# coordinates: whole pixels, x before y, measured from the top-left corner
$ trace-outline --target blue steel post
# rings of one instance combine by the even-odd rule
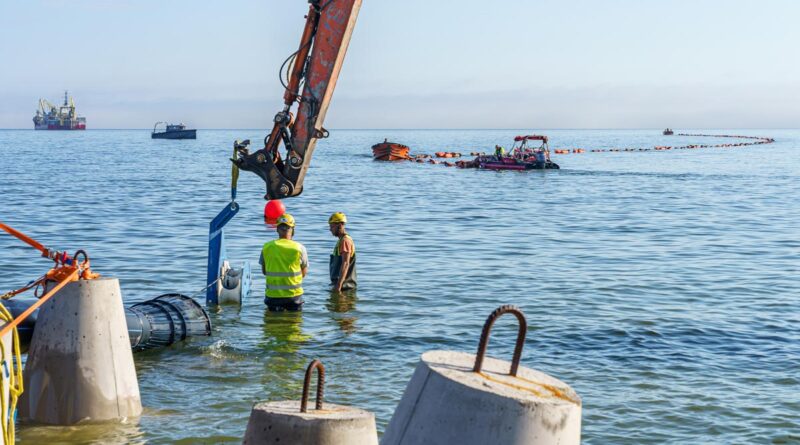
[[[235,215],[240,210],[238,205],[235,201],[231,201],[211,222],[209,228],[209,239],[208,260],[207,279],[206,302],[208,306],[213,306],[218,304],[217,286],[214,285],[219,278],[220,268],[222,259],[225,254],[224,237],[224,227]]]

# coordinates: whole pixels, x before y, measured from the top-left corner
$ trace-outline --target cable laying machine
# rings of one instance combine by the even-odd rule
[[[361,0],[309,0],[309,8],[299,48],[284,61],[278,75],[285,89],[283,109],[274,116],[272,131],[264,138],[264,148],[249,152],[250,141],[234,141],[232,164],[231,202],[210,222],[206,300],[208,306],[223,303],[239,303],[249,292],[252,280],[249,262],[244,262],[238,267],[232,266],[225,253],[224,227],[240,209],[235,200],[239,170],[251,171],[261,177],[266,185],[265,200],[295,197],[302,193],[304,178],[310,164],[317,140],[329,136],[323,124],[345,56],[361,4]]]

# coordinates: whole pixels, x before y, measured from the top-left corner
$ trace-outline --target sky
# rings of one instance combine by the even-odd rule
[[[800,128],[800,0],[457,0],[364,0],[325,125],[334,128]],[[181,121],[198,128],[266,128],[282,105],[282,88],[278,80],[279,65],[298,45],[308,5],[306,0],[157,1],[153,0],[0,0],[0,128],[30,128],[40,96],[57,103],[68,89],[90,128],[150,128],[157,121]]]

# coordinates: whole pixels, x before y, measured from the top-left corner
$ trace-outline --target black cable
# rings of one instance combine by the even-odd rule
[[[284,83],[283,73],[288,64],[293,65],[296,61],[296,56],[303,50],[310,46],[315,39],[318,28],[319,20],[324,9],[336,0],[329,0],[317,8],[317,21],[314,26],[312,33],[306,43],[302,45],[299,49],[289,55],[284,61],[279,70],[279,80],[286,91],[290,90],[288,84],[291,81],[290,76],[290,70],[286,68],[286,80]],[[320,100],[314,96],[312,91],[311,96],[308,104],[309,108],[309,115],[313,116],[316,112],[317,105]],[[299,87],[305,83],[305,74],[306,66],[304,66],[303,71],[300,76],[301,80]],[[308,124],[312,128],[306,129],[313,138],[313,123],[309,120]],[[298,102],[303,102],[302,96],[298,95]],[[302,62],[307,65],[308,58]],[[265,147],[268,137],[268,135],[265,139]]]
[[[289,70],[287,70],[286,78],[286,82],[284,82],[283,75],[284,68],[292,59],[296,58],[297,54],[304,49],[310,45],[313,41],[316,35],[318,22],[315,25],[314,30],[307,43],[305,44],[296,51],[289,55],[282,64],[279,70],[279,79],[281,83],[285,90],[288,90],[289,74]],[[336,0],[329,0],[317,9],[317,13],[320,15],[328,5],[334,2]]]

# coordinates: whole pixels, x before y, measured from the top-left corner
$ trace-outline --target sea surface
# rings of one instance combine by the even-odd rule
[[[583,399],[583,444],[798,444],[800,438],[800,130],[691,130],[695,132],[775,137],[776,143],[745,148],[553,155],[562,170],[498,173],[425,164],[373,162],[370,147],[386,138],[409,145],[414,153],[489,151],[498,143],[509,146],[514,135],[535,131],[551,136],[551,147],[626,148],[729,142],[723,139],[661,136],[660,130],[527,130],[336,130],[318,144],[302,196],[284,202],[297,221],[296,239],[307,246],[310,262],[303,314],[265,313],[261,274],[254,275],[255,289],[241,307],[227,306],[212,314],[214,334],[162,350],[135,354],[144,415],[123,425],[90,425],[67,428],[23,425],[18,432],[21,443],[148,443],[152,444],[241,443],[253,402],[299,398],[305,366],[315,357],[326,364],[326,400],[374,411],[380,432],[384,430],[422,353],[433,348],[474,352],[485,317],[500,304],[516,304],[526,312],[529,326],[522,363],[568,382]],[[119,278],[126,305],[175,291],[194,296],[205,286],[208,223],[229,201],[231,147],[234,139],[262,140],[265,130],[199,130],[196,141],[151,140],[148,130],[90,130],[83,132],[41,132],[0,130],[0,219],[54,249],[87,249],[95,272]],[[262,222],[264,185],[256,175],[243,171],[239,183],[240,213],[225,227],[229,257],[257,265],[261,245],[275,236]],[[328,256],[335,242],[325,223],[333,211],[345,211],[358,252],[359,288],[356,295],[337,296],[328,292]],[[16,239],[0,233],[0,292],[16,288],[46,271],[50,264]],[[488,355],[510,359],[515,335],[514,318],[501,318],[493,333]]]

